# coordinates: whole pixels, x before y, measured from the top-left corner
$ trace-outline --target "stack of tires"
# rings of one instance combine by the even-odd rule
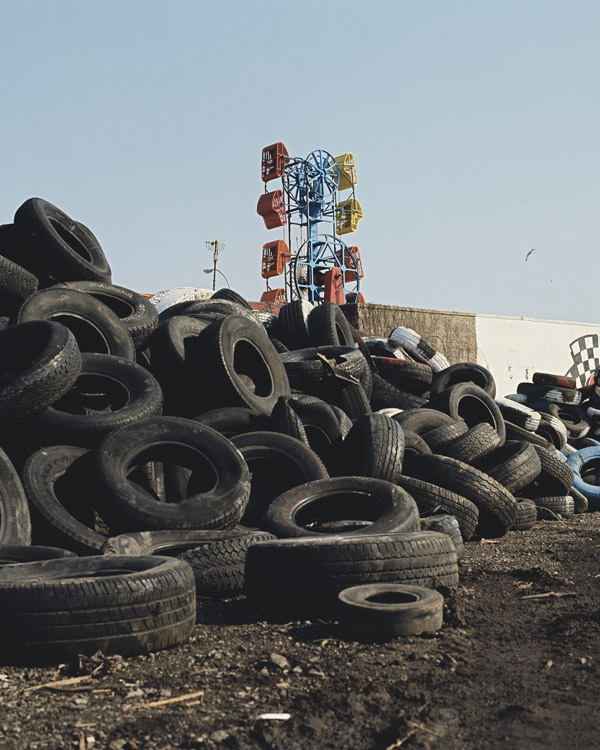
[[[13,223],[0,228],[0,304],[5,326],[0,332],[0,643],[3,659],[53,660],[98,650],[128,654],[172,646],[187,637],[193,628],[196,596],[226,596],[243,592],[262,608],[287,608],[298,615],[337,618],[356,634],[385,637],[440,628],[442,599],[436,590],[456,586],[463,543],[477,535],[500,536],[513,528],[529,528],[549,497],[570,497],[573,472],[545,448],[522,439],[506,441],[506,421],[495,399],[493,376],[476,364],[452,365],[421,336],[397,326],[386,343],[362,340],[337,305],[290,302],[276,316],[257,312],[233,290],[219,290],[209,299],[174,299],[159,312],[141,295],[113,284],[105,254],[91,231],[47,202],[34,197],[18,209]]]
[[[600,389],[595,382],[596,374],[591,372],[590,383],[578,388],[574,378],[548,373],[535,372],[531,382],[519,383],[516,394],[508,394],[506,398],[497,401],[506,418],[512,423],[510,429],[528,439],[553,451],[574,472],[573,487],[576,504],[588,503],[589,510],[600,510],[600,489],[597,484],[600,461]]]

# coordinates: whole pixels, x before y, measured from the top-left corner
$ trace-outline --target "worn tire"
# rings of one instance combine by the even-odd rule
[[[468,383],[459,383],[443,391],[430,399],[430,406],[444,412],[456,420],[463,419],[471,427],[480,422],[486,422],[492,425],[499,435],[502,445],[505,441],[506,431],[503,417],[495,401],[481,387]]]
[[[32,535],[34,543],[50,543],[83,555],[98,554],[108,537],[95,529],[95,510],[99,505],[94,501],[90,459],[90,453],[86,449],[60,445],[43,448],[30,456],[23,467],[23,485],[30,505],[32,516]]]
[[[107,503],[120,518],[123,531],[137,531],[159,529],[229,529],[239,522],[247,506],[250,492],[250,477],[246,463],[238,450],[221,434],[192,420],[172,417],[156,417],[115,430],[102,441],[95,454],[97,483]],[[185,476],[185,496],[167,496],[165,503],[130,481],[129,476],[136,465],[149,460],[174,464]]]
[[[93,281],[74,281],[62,283],[63,287],[88,294],[104,304],[118,317],[132,338],[135,348],[139,351],[145,347],[151,334],[158,326],[158,313],[155,306],[145,297],[130,289],[105,282]]]
[[[489,424],[485,422],[480,422],[469,429],[464,434],[457,437],[438,448],[437,453],[448,456],[469,464],[473,464],[498,448],[501,442],[498,434],[494,428]]]
[[[498,482],[484,473],[464,463],[448,457],[437,455],[416,455],[406,462],[405,469],[406,474],[432,483],[457,493],[474,503],[479,509],[479,517],[477,533],[483,536],[496,537],[504,535],[511,527],[516,517],[516,502],[512,494]]]
[[[269,606],[284,607],[301,613],[335,617],[335,603],[338,592],[349,586],[376,583],[400,583],[436,588],[442,586],[455,586],[458,582],[458,562],[453,542],[447,535],[429,531],[366,535],[354,533],[343,536],[327,536],[319,538],[286,539],[259,543],[250,548],[247,556],[245,592],[249,597]]]
[[[104,354],[84,353],[81,358],[82,363],[80,374],[72,388],[60,399],[33,417],[36,428],[40,430],[44,439],[61,444],[73,444],[84,447],[94,447],[106,435],[114,430],[161,414],[163,401],[162,390],[153,375],[135,362]]]
[[[403,475],[399,481],[400,485],[412,496],[416,503],[420,513],[429,514],[441,511],[456,518],[464,541],[471,539],[475,532],[479,518],[479,509],[473,502],[452,491],[423,480]]]
[[[285,369],[264,330],[257,322],[250,321],[240,315],[231,315],[214,322],[201,332],[198,338],[199,353],[204,362],[208,390],[205,397],[212,408],[219,406],[247,406],[259,412],[269,415],[280,396],[290,395],[290,386]]]
[[[131,336],[122,322],[112,310],[91,295],[59,285],[38,292],[28,299],[19,309],[15,322],[20,323],[35,320],[53,320],[61,323],[72,331],[81,352],[94,352],[104,354],[109,354],[133,361],[135,360],[135,349]]]
[[[344,460],[347,474],[382,479],[396,484],[402,475],[402,466],[404,454],[404,432],[402,428],[396,421],[381,414],[368,414],[358,418],[344,441],[343,449],[344,453]]]
[[[352,532],[352,536],[363,534],[385,534],[391,532],[405,532],[418,530],[419,524],[419,513],[414,500],[405,490],[384,480],[362,477],[337,477],[314,481],[292,488],[275,499],[270,505],[265,516],[263,527],[281,538],[308,536],[319,536],[322,532],[311,529],[323,521],[360,520],[373,521],[369,527],[359,528]]]
[[[431,397],[437,394],[453,385],[464,382],[474,384],[480,387],[489,394],[491,398],[495,398],[496,394],[496,387],[494,378],[491,372],[486,368],[481,365],[474,363],[459,363],[450,366],[440,371],[435,373],[431,386]]]
[[[14,217],[14,226],[18,241],[24,245],[24,252],[30,263],[27,267],[37,275],[44,277],[48,284],[56,281],[87,280],[111,282],[111,270],[105,255],[97,239],[88,227],[72,219],[54,205],[40,198],[31,198],[24,202],[17,210]]]
[[[10,326],[0,332],[0,418],[8,420],[33,414],[47,408],[67,393],[75,383],[81,371],[82,358],[74,336],[67,328],[59,323],[39,320]]]
[[[85,558],[69,558],[0,567],[0,655],[4,660],[20,663],[51,663],[74,658],[79,654],[90,655],[100,650],[105,654],[134,655],[170,647],[186,639],[191,633],[195,620],[195,594],[193,574],[189,566],[181,560],[159,557],[133,557],[121,558],[97,556]]]
[[[542,470],[542,465],[538,453],[533,445],[527,442],[509,441],[502,446],[497,448],[476,462],[475,466],[493,478],[514,494],[530,484],[538,478]]]
[[[356,586],[343,589],[338,595],[337,618],[341,626],[350,633],[363,638],[375,640],[388,640],[396,637],[438,631],[443,625],[443,596],[437,591],[419,586],[377,583]]]
[[[251,473],[250,495],[247,507],[242,518],[242,523],[251,526],[261,524],[268,509],[275,498],[293,488],[320,479],[326,479],[328,475],[326,468],[311,448],[289,435],[267,431],[244,433],[232,438],[231,442],[241,454]]]
[[[274,540],[275,536],[267,532],[256,531],[247,533],[239,536],[207,543],[182,553],[179,557],[192,567],[196,585],[196,597],[230,596],[242,592],[244,588],[245,578],[246,557],[249,549],[258,542]]]
[[[537,507],[534,501],[526,498],[516,498],[517,502],[517,516],[511,528],[512,531],[521,530],[529,530],[536,522],[538,517],[537,514]]]
[[[26,495],[18,474],[6,453],[0,447],[0,546],[17,545],[31,545],[31,527],[30,514]]]
[[[354,347],[354,338],[352,328],[338,304],[326,302],[316,306],[309,312],[306,322],[311,346],[317,347],[329,345]]]

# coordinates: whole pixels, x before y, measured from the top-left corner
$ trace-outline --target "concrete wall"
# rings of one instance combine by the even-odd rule
[[[351,323],[360,331],[364,332],[370,336],[387,338],[393,329],[398,326],[405,326],[418,332],[444,353],[451,363],[477,361],[477,342],[475,320],[476,316],[472,313],[441,311],[410,308],[371,304],[343,305],[344,312]]]

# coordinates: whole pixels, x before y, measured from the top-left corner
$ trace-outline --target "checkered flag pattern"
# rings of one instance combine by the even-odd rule
[[[588,334],[577,339],[571,342],[570,346],[573,364],[565,375],[575,379],[578,387],[586,385],[592,373],[596,370],[600,369],[600,356],[598,334]]]

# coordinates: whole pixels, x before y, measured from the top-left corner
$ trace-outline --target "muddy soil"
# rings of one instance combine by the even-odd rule
[[[435,634],[402,638],[382,644],[359,642],[344,634],[335,623],[313,621],[269,622],[242,597],[223,601],[201,601],[193,638],[173,650],[128,659],[99,657],[53,668],[20,668],[0,666],[0,747],[4,750],[74,748],[78,750],[162,750],[214,748],[394,750],[400,748],[427,750],[592,748],[600,746],[600,607],[599,584],[600,514],[587,514],[564,521],[541,522],[526,532],[512,532],[496,542],[476,541],[467,543],[458,588],[446,592],[444,627]],[[289,714],[287,719],[259,719],[264,713]]]

